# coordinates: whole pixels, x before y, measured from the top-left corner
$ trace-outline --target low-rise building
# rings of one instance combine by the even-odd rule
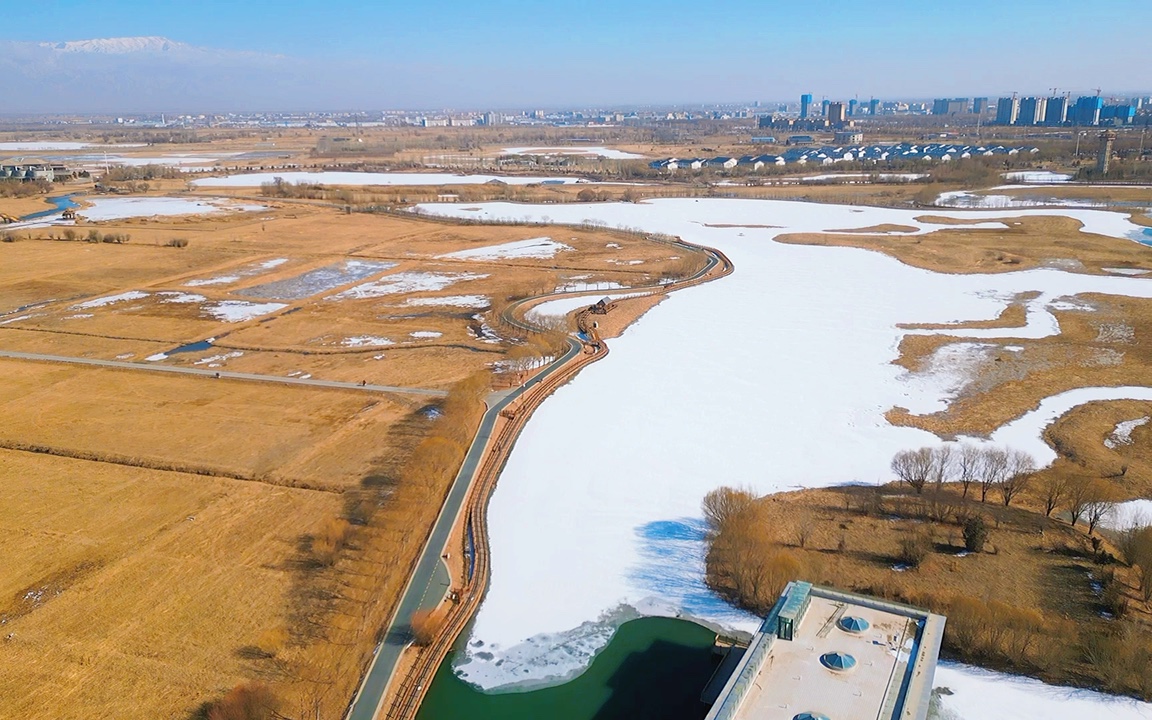
[[[943,636],[945,618],[921,609],[865,596],[815,586],[799,581],[789,584],[737,662],[724,662],[701,698],[712,706],[706,720],[799,719],[854,720],[925,720],[929,709],[935,669]]]

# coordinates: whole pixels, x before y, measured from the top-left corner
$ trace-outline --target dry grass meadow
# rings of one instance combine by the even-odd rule
[[[341,717],[477,422],[494,362],[548,351],[548,338],[531,339],[500,322],[499,311],[515,298],[588,283],[644,284],[684,272],[700,260],[656,242],[622,232],[552,227],[459,226],[415,218],[346,212],[321,204],[269,201],[264,212],[82,223],[79,230],[131,234],[125,245],[60,240],[60,229],[23,231],[0,249],[0,350],[444,390],[448,398],[312,387],[1,358],[0,423],[0,555],[0,718],[187,718],[243,682],[264,682],[280,697],[287,717]],[[573,248],[550,259],[450,259],[439,255],[546,235]],[[301,289],[300,276],[350,263],[378,263],[367,277]],[[237,322],[224,322],[209,310],[235,302],[283,304]],[[211,346],[148,361],[181,345],[210,340]],[[186,247],[167,247],[173,237],[189,240]],[[354,296],[334,297],[354,286],[363,290]],[[131,292],[125,300],[92,303]]]

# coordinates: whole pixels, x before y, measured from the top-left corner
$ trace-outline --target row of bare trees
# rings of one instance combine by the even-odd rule
[[[938,446],[900,451],[892,459],[891,468],[900,480],[912,487],[920,495],[930,483],[938,487],[948,482],[959,482],[962,486],[963,497],[967,498],[974,485],[979,490],[981,502],[987,502],[988,495],[995,489],[1005,506],[1009,506],[1014,498],[1024,491],[1036,469],[1035,460],[1027,453],[1019,450],[980,446],[966,443],[946,443]]]
[[[979,491],[980,502],[987,502],[990,495],[996,495],[1006,508],[1027,489],[1043,504],[1046,518],[1058,510],[1065,510],[1073,527],[1085,521],[1090,535],[1115,510],[1117,498],[1112,484],[1098,478],[1078,478],[1058,473],[1049,474],[1041,480],[1036,479],[1036,464],[1032,456],[1023,451],[963,443],[946,443],[939,446],[900,451],[892,458],[891,469],[901,481],[909,485],[918,494],[923,494],[926,487],[940,488],[944,483],[955,482],[961,485],[964,499]]]

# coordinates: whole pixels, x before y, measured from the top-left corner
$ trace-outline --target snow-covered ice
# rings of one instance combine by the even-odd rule
[[[235,300],[225,300],[208,303],[202,307],[202,311],[223,322],[244,322],[282,309],[288,305],[281,303],[257,303]]]
[[[113,220],[136,217],[171,216],[220,213],[228,210],[237,211],[252,211],[265,209],[265,206],[236,203],[232,201],[220,199],[202,199],[163,197],[118,197],[116,198],[96,198],[89,200],[91,207],[78,209],[76,214],[92,222]]]
[[[129,291],[119,294],[95,299],[83,302],[70,306],[71,310],[80,310],[96,308],[127,301],[142,299],[149,297],[149,293],[141,291]]]
[[[1089,720],[1152,720],[1152,704],[1087,690],[1045,684],[1038,680],[995,672],[953,662],[941,662],[936,669],[934,687],[938,689],[947,688],[951,694],[940,694],[941,711],[937,720]]]
[[[1129,445],[1132,443],[1131,434],[1136,428],[1146,424],[1152,419],[1148,416],[1141,417],[1117,423],[1113,431],[1108,438],[1104,439],[1104,445],[1112,450],[1123,445]]]
[[[504,148],[502,152],[508,155],[561,155],[601,157],[607,159],[643,159],[642,155],[605,147],[597,146],[595,147],[518,147]]]
[[[800,180],[804,182],[834,181],[837,180],[848,180],[860,178],[871,178],[874,174],[880,181],[899,181],[908,182],[928,177],[927,173],[861,173],[833,173],[802,177]]]
[[[444,333],[437,331],[415,331],[409,333],[409,336],[416,339],[433,339],[441,337]]]
[[[231,284],[237,282],[242,278],[258,275],[267,270],[273,269],[288,262],[289,258],[275,258],[245,266],[228,274],[198,279],[194,279],[184,283],[184,287],[198,287]]]
[[[487,278],[487,274],[467,273],[444,273],[407,271],[385,276],[377,280],[355,286],[327,298],[329,300],[362,299],[374,298],[394,294],[442,290],[460,282]]]
[[[205,296],[193,293],[187,293],[175,291],[163,291],[156,294],[160,298],[159,302],[164,303],[189,304],[202,302],[206,300]]]
[[[1011,182],[1034,183],[1061,183],[1068,182],[1073,178],[1073,174],[1042,170],[1036,170],[1032,171],[1020,171],[1005,173],[1004,175],[1005,179]]]
[[[502,176],[479,174],[470,175],[442,173],[385,173],[334,171],[311,172],[291,171],[242,174],[194,180],[192,184],[197,187],[254,187],[273,182],[278,178],[287,183],[300,183],[333,186],[391,186],[460,185],[483,184],[495,181],[510,185],[523,185],[544,183],[555,184],[575,184],[589,181],[574,177]]]
[[[669,607],[745,631],[756,624],[713,597],[704,585],[699,566],[668,560],[696,541],[686,532],[653,539],[646,529],[696,522],[701,497],[719,484],[748,485],[763,493],[802,487],[889,479],[888,461],[897,450],[940,442],[932,433],[886,423],[883,413],[896,406],[929,410],[947,402],[957,385],[954,373],[912,380],[893,363],[905,324],[992,320],[1020,293],[1041,292],[1035,312],[1040,329],[1051,330],[1048,302],[1086,292],[1152,297],[1152,282],[1142,278],[1077,274],[1053,268],[989,275],[944,275],[908,266],[884,254],[859,249],[777,244],[771,240],[780,233],[816,232],[889,223],[912,226],[921,234],[943,227],[916,220],[922,211],[738,199],[678,199],[589,206],[485,204],[473,213],[454,205],[424,206],[425,211],[455,216],[581,222],[591,217],[610,227],[639,227],[722,249],[737,266],[731,277],[674,293],[613,343],[611,358],[588,367],[540,407],[518,442],[491,501],[492,583],[473,629],[472,640],[484,642],[484,656],[468,650],[458,670],[483,687],[542,681],[570,671],[550,662],[587,663],[601,631],[581,629],[631,608]],[[1052,418],[1079,403],[1106,398],[1152,397],[1152,388],[1092,388],[1061,394],[993,435],[993,440],[1032,452],[1043,463],[1052,455],[1038,433]],[[1060,209],[1093,232],[1125,239],[1136,228],[1124,213]],[[951,217],[989,221],[1010,216],[1049,215],[1055,211],[1022,210],[1007,212],[938,212]],[[595,473],[586,464],[555,461],[571,455],[573,433],[589,426],[600,431],[581,434],[581,452],[596,458]],[[541,588],[580,586],[580,593],[550,593],[540,602]],[[565,638],[564,648],[538,640],[542,635]],[[661,543],[677,542],[678,553],[661,552]],[[518,657],[516,673],[499,661]]]
[[[381,347],[396,344],[390,339],[382,337],[364,335],[344,338],[340,344],[347,347]]]
[[[1137,499],[1118,503],[1100,521],[1101,526],[1116,530],[1124,530],[1135,527],[1144,527],[1152,525],[1152,499]]]
[[[436,256],[437,259],[489,260],[509,259],[549,259],[554,257],[557,252],[573,250],[571,246],[555,241],[548,237],[540,237],[505,243],[498,245],[473,248]]]
[[[238,295],[263,299],[282,299],[295,300],[315,295],[362,280],[395,267],[396,263],[392,262],[349,259],[311,270],[298,275],[234,291]]]
[[[603,297],[607,297],[614,300],[628,298],[646,294],[645,291],[633,293],[607,293],[603,296],[597,295],[580,295],[575,297],[561,298],[544,302],[532,307],[525,315],[525,319],[531,322],[543,322],[548,319],[566,316],[570,312],[579,308],[591,306]]]
[[[1102,268],[1104,271],[1117,274],[1135,276],[1140,276],[1145,275],[1152,271],[1138,268]]]

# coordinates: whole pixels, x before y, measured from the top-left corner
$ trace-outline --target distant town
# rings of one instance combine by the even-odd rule
[[[447,110],[427,111],[397,110],[330,112],[279,112],[109,115],[39,116],[0,118],[0,125],[119,125],[155,128],[231,128],[420,127],[525,126],[584,127],[647,126],[679,121],[728,120],[751,120],[759,127],[802,131],[834,130],[876,120],[921,120],[959,125],[986,125],[1052,128],[1145,125],[1152,121],[1152,95],[1108,96],[1097,91],[1083,96],[1070,92],[1042,96],[974,97],[940,98],[929,100],[831,99],[803,93],[797,102],[760,102],[611,109]]]

